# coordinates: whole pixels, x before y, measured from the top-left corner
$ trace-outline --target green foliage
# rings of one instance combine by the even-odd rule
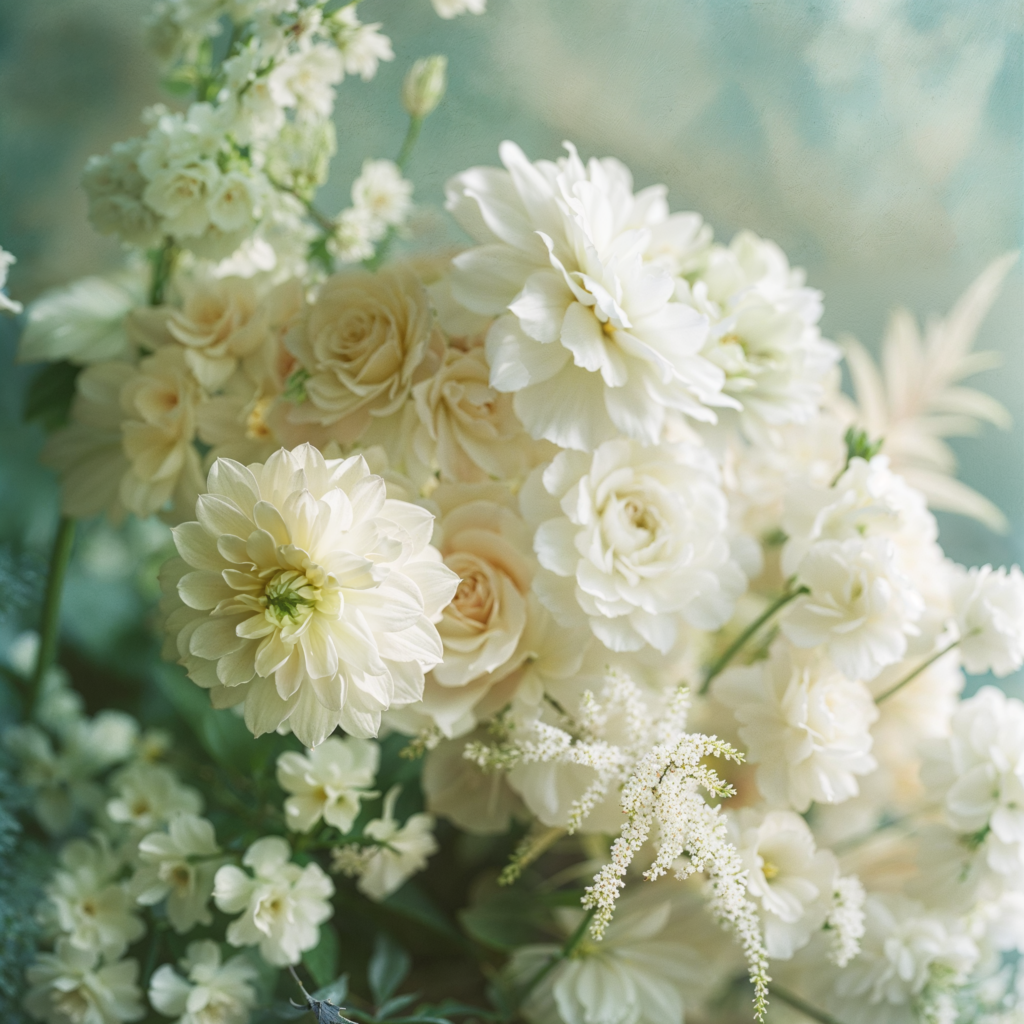
[[[337,933],[333,925],[328,923],[320,927],[320,943],[311,950],[306,951],[303,955],[303,963],[318,986],[328,986],[333,980],[338,978],[340,955],[340,946]],[[321,998],[328,999],[327,995]]]
[[[387,1002],[407,975],[411,966],[411,958],[387,933],[381,932],[377,937],[373,956],[368,967],[368,979],[375,1004],[379,1007]]]
[[[871,440],[866,432],[850,426],[843,437],[847,448],[847,467],[853,458],[857,457],[869,460],[879,453],[882,447],[884,439]]]
[[[27,422],[38,422],[48,433],[67,425],[78,376],[82,368],[65,360],[44,365],[32,380],[27,390],[22,418]]]

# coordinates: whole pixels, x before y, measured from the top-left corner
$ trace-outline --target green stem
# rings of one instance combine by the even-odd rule
[[[30,710],[34,710],[40,699],[45,675],[55,660],[59,634],[59,615],[63,584],[72,551],[75,531],[75,520],[67,516],[62,516],[59,522],[50,561],[43,604],[38,653],[31,681]]]
[[[943,648],[936,652],[910,673],[875,699],[875,703],[879,704],[888,699],[913,680],[935,662],[958,645],[962,639],[958,637]]]
[[[793,590],[787,590],[773,602],[752,622],[741,633],[709,669],[699,691],[701,695],[706,694],[712,681],[726,668],[734,657],[765,623],[786,605],[798,597],[809,592],[807,587],[801,586]]]
[[[559,952],[551,957],[527,982],[517,995],[515,1002],[515,1009],[519,1008],[529,995],[560,963],[572,956],[584,937],[596,912],[596,908],[592,908],[585,915],[571,935],[567,938]]]
[[[395,163],[404,176],[407,167],[422,127],[424,118],[410,117],[408,128]],[[362,263],[367,270],[376,270],[385,260],[396,233],[394,227],[389,227],[384,237],[378,246],[374,256]]]
[[[773,983],[769,987],[769,991],[772,997],[776,998],[802,1013],[807,1017],[821,1024],[843,1024],[838,1019],[830,1014],[815,1007],[799,996],[785,988]]]
[[[164,301],[166,288],[172,274],[179,251],[170,238],[167,238],[161,248],[151,255],[152,268],[153,272],[149,296],[149,306],[160,306]]]

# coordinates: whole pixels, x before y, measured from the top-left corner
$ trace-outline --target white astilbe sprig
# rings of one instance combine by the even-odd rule
[[[1012,419],[1001,403],[983,392],[960,385],[959,381],[1000,364],[999,353],[971,351],[979,327],[995,300],[1005,276],[1018,258],[1012,251],[993,261],[962,295],[945,318],[929,321],[923,339],[913,315],[904,309],[894,311],[882,343],[880,370],[864,346],[850,337],[843,343],[856,397],[855,420],[873,437],[882,438],[894,469],[925,494],[931,507],[968,515],[1003,533],[1008,528],[1004,514],[990,501],[955,478],[956,458],[943,438],[976,434],[983,421],[1007,429]]]
[[[860,950],[860,941],[865,931],[865,916],[864,907],[866,892],[857,876],[842,876],[836,879],[832,905],[824,926],[830,931],[831,947],[827,955],[829,960],[841,968],[847,966]]]

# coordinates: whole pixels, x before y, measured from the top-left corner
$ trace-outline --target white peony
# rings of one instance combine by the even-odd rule
[[[277,780],[282,789],[290,794],[284,805],[287,826],[294,831],[309,832],[320,819],[343,833],[350,831],[359,812],[361,801],[377,795],[371,788],[379,765],[380,749],[376,743],[355,737],[331,737],[307,753],[287,752],[280,755],[277,762]]]
[[[993,570],[990,565],[979,568],[965,569],[957,565],[953,568],[952,597],[956,622],[960,638],[958,646],[960,657],[965,669],[973,675],[990,671],[1000,678],[1020,668],[1024,661],[1024,576],[1018,566]]]
[[[29,988],[24,1000],[24,1006],[31,1016],[47,1024],[124,1024],[142,1019],[146,1014],[138,984],[139,965],[134,959],[99,965],[99,954],[94,950],[80,949],[65,939],[58,939],[54,953],[39,953],[35,962],[26,969],[26,978]]]
[[[165,566],[164,586],[169,595],[168,630],[179,659],[196,683],[210,689],[216,706],[244,703],[246,723],[255,736],[275,729],[286,721],[305,746],[316,746],[339,725],[361,737],[376,734],[383,709],[416,701],[422,695],[423,673],[440,662],[443,650],[434,624],[459,582],[430,545],[432,515],[416,505],[386,499],[384,480],[371,474],[361,456],[329,461],[308,444],[290,452],[281,449],[265,463],[249,466],[218,459],[209,475],[209,491],[196,503],[199,522],[185,523],[173,534],[181,557]]]
[[[857,777],[875,770],[870,728],[879,713],[866,687],[839,674],[826,660],[792,650],[783,643],[776,643],[767,661],[726,670],[714,681],[712,694],[734,712],[750,761],[757,765],[757,785],[770,804],[806,811],[812,802],[839,803],[858,794]]]
[[[539,523],[533,544],[544,572],[539,573],[533,587],[556,618],[568,624],[584,615],[596,637],[614,651],[638,650],[647,643],[665,654],[675,643],[681,619],[701,629],[716,629],[730,618],[736,598],[746,589],[746,577],[731,559],[727,537],[727,506],[709,456],[698,449],[644,448],[625,439],[604,442],[591,456],[564,451],[543,471],[541,488],[535,475],[524,489],[521,500],[527,520]]]
[[[653,250],[654,231],[660,227],[671,236],[674,226],[660,185],[634,194],[631,173],[615,159],[592,160],[585,166],[570,144],[568,157],[531,164],[517,146],[507,141],[500,148],[506,171],[482,167],[463,172],[447,183],[448,209],[479,245],[454,258],[452,280],[454,297],[472,311],[499,317],[486,336],[493,388],[514,393],[514,409],[532,436],[586,452],[621,433],[647,445],[660,440],[668,408],[708,422],[716,418],[709,405],[736,404],[721,393],[725,373],[699,353],[707,337],[707,318],[688,305],[674,300],[675,283]],[[689,239],[689,224],[680,227]]]
[[[769,956],[778,959],[790,959],[824,925],[832,905],[838,873],[838,863],[830,850],[816,850],[814,837],[804,819],[792,811],[773,811],[762,813],[746,808],[730,817],[731,836],[748,872],[746,887],[762,912],[765,946]]]
[[[215,876],[214,899],[218,908],[228,914],[240,914],[227,928],[226,939],[233,946],[258,945],[260,954],[267,963],[279,967],[298,963],[304,951],[315,948],[319,941],[319,926],[333,915],[330,900],[335,891],[332,881],[314,861],[302,867],[290,861],[291,851],[287,842],[278,836],[261,838],[249,847],[242,859],[243,865],[252,869],[252,875],[233,865],[222,866]]]
[[[926,741],[922,778],[932,795],[941,799],[948,823],[956,832],[970,837],[974,846],[981,846],[989,867],[1001,874],[1017,879],[1024,870],[1024,703],[987,685],[958,706],[952,715],[949,738]]]
[[[170,820],[167,832],[152,832],[139,841],[137,854],[139,865],[130,883],[130,888],[138,902],[144,905],[152,905],[166,899],[167,918],[174,929],[181,934],[189,931],[198,924],[211,924],[212,918],[208,906],[213,890],[213,882],[216,871],[222,861],[213,826],[209,821],[189,813],[179,813]]]
[[[796,600],[781,621],[781,629],[792,644],[805,648],[824,647],[835,665],[851,679],[872,680],[883,668],[900,660],[907,651],[907,637],[917,633],[915,624],[924,611],[923,601],[908,579],[895,567],[892,543],[883,538],[857,539],[842,541],[822,540],[813,545],[799,564],[795,579],[810,592]]]
[[[257,1000],[256,988],[257,971],[244,954],[236,956],[222,964],[219,946],[209,939],[189,943],[186,956],[179,962],[184,977],[167,964],[160,966],[151,977],[148,994],[151,1005],[162,1015],[177,1018],[177,1024],[247,1024]]]

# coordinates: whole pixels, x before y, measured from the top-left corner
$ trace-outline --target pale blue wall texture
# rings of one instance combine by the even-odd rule
[[[410,169],[422,210],[413,244],[420,247],[458,240],[440,208],[444,178],[469,164],[496,161],[499,141],[514,138],[533,157],[557,155],[562,139],[573,139],[584,155],[617,155],[633,168],[639,185],[665,181],[674,208],[700,210],[724,240],[742,226],[776,239],[826,294],[825,331],[834,337],[849,331],[874,348],[891,307],[903,303],[920,315],[943,312],[990,259],[1021,244],[1024,221],[1024,54],[1020,0],[491,0],[488,14],[443,23],[425,0],[365,0],[359,11],[364,20],[382,20],[398,55],[369,87],[354,79],[343,84],[337,116],[340,155],[321,202],[330,212],[339,208],[363,157],[395,155],[405,127],[397,89],[411,59],[437,51],[450,56],[450,94],[428,123]],[[141,0],[0,0],[0,243],[21,256],[11,288],[22,295],[118,259],[117,247],[90,234],[76,180],[85,157],[138,130],[137,111],[160,96],[155,70],[141,46]],[[1018,265],[981,333],[980,346],[1002,351],[1004,366],[975,381],[1014,411],[1016,427],[957,442],[962,478],[998,503],[1014,526],[1005,538],[957,517],[942,517],[943,540],[951,555],[966,562],[1019,561],[1024,551],[1024,277]],[[4,505],[14,494],[11,472],[30,460],[32,437],[13,428],[16,385],[4,374]],[[25,526],[25,515],[4,513],[0,530]]]

